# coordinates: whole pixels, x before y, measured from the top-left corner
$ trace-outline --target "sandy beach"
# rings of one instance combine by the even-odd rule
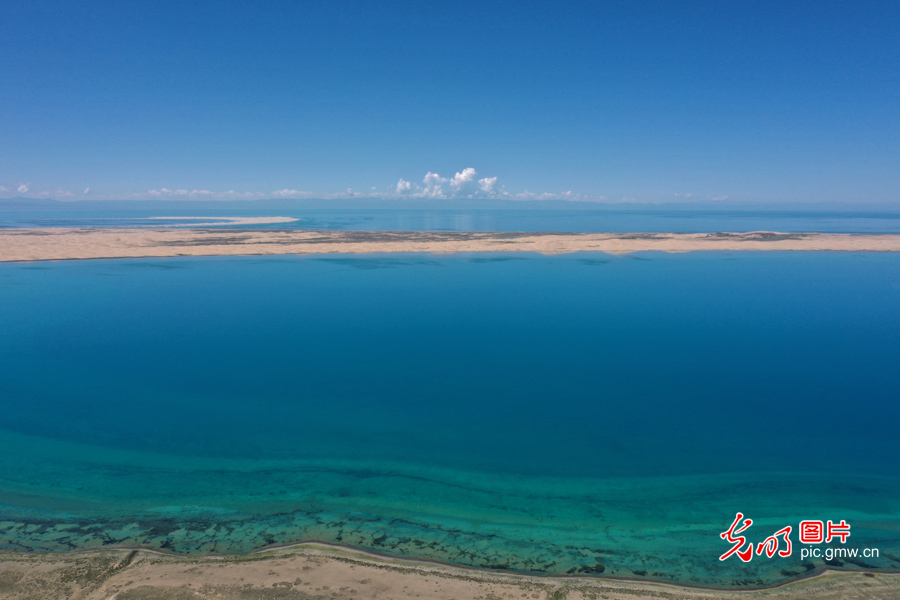
[[[268,230],[224,230],[156,228],[41,228],[0,230],[0,262],[81,259],[196,256],[427,252],[436,253],[475,252],[533,252],[545,254],[559,254],[588,251],[624,254],[643,251],[680,252],[705,251],[851,251],[900,252],[900,234],[865,235],[767,232],[697,234],[660,233],[534,233],[512,232],[431,232]]]
[[[886,600],[900,597],[900,574],[829,573],[774,589],[747,591],[726,591],[685,588],[672,585],[580,578],[545,578],[483,572],[438,565],[383,559],[334,548],[303,546],[232,557],[177,557],[144,551],[117,550],[66,554],[0,554],[0,598],[12,600],[103,600],[322,599],[490,599],[585,600],[589,599],[630,600],[656,599],[679,600],[788,600],[814,597],[820,600]]]

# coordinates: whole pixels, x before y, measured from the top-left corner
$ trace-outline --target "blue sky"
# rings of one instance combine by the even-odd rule
[[[900,203],[900,3],[894,2],[307,2],[56,2],[4,0],[0,14],[0,197],[115,198],[339,197],[353,195],[456,197],[561,198],[608,201],[877,202]]]

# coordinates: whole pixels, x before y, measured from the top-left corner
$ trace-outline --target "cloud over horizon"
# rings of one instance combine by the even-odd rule
[[[191,190],[183,189],[171,189],[165,187],[158,189],[153,189],[149,190],[144,194],[131,194],[131,197],[139,199],[145,196],[151,199],[158,199],[165,198],[176,199],[180,198],[218,200],[223,199],[257,199],[265,197],[265,195],[257,192],[238,192],[231,190],[224,192],[216,192],[205,189],[195,189]],[[86,188],[84,194],[88,193],[90,188]]]
[[[477,171],[473,167],[468,167],[457,173],[451,178],[445,178],[434,172],[428,171],[422,181],[422,186],[401,178],[393,189],[396,195],[415,198],[449,199],[454,198],[478,198],[493,199],[514,197],[497,185],[498,177],[487,177],[479,179]]]
[[[434,171],[427,171],[419,183],[401,177],[395,184],[380,186],[366,186],[364,193],[348,187],[336,192],[315,192],[287,186],[269,191],[217,191],[205,188],[160,187],[140,192],[130,192],[119,194],[97,190],[93,187],[79,187],[74,191],[61,188],[40,190],[33,188],[31,183],[21,183],[0,185],[0,195],[7,197],[18,194],[33,198],[55,198],[61,200],[81,198],[89,200],[207,200],[212,201],[235,200],[292,199],[327,200],[366,199],[402,200],[464,200],[557,201],[588,202],[611,202],[605,195],[588,195],[572,191],[556,192],[509,191],[500,181],[498,176],[480,177],[475,167],[466,167],[454,173],[453,177],[445,177]],[[676,197],[685,200],[697,197],[692,193],[675,193]],[[637,202],[638,198],[624,197],[614,202]],[[721,201],[730,197],[722,196],[706,196],[708,200]]]

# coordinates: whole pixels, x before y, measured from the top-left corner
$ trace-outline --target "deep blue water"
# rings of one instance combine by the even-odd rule
[[[281,207],[277,208],[248,208],[219,202],[213,205],[187,208],[171,203],[152,208],[122,208],[126,203],[118,202],[109,208],[63,207],[24,210],[0,209],[0,227],[43,227],[66,226],[100,227],[121,226],[160,226],[161,222],[148,219],[157,216],[196,216],[217,217],[240,216],[286,216],[300,219],[296,222],[254,226],[260,228],[283,229],[400,230],[419,231],[548,231],[573,232],[678,232],[691,233],[760,231],[848,233],[900,233],[900,211],[889,207],[873,208],[810,207],[789,209],[745,206],[725,207],[703,207],[600,205],[587,208],[543,209],[430,209],[426,208],[358,209]]]
[[[739,509],[776,524],[820,514],[864,516],[872,530],[856,539],[900,547],[896,532],[900,519],[900,401],[900,256],[893,253],[740,253],[606,255],[593,253],[548,257],[524,254],[422,255],[114,260],[0,265],[0,446],[0,520],[39,509],[43,523],[63,523],[69,514],[115,520],[110,530],[164,508],[182,520],[189,511],[224,511],[273,531],[272,515],[364,512],[375,520],[391,515],[467,524],[474,537],[502,526],[572,519],[573,533],[527,533],[527,543],[548,553],[548,539],[584,536],[585,518],[623,529],[615,538],[636,556],[661,555],[669,566],[663,579],[726,586],[734,574],[716,571],[717,536]],[[652,521],[648,499],[665,506],[671,520],[695,522],[704,535],[669,547],[640,534]],[[379,548],[362,534],[356,543],[317,520],[274,539],[283,543],[305,536]],[[60,550],[57,543],[0,530],[0,545]],[[759,584],[779,581],[782,565],[769,561]],[[209,544],[186,536],[178,551],[209,551]],[[266,544],[249,535],[229,546],[234,552]],[[710,555],[666,556],[694,542]],[[120,532],[122,540],[154,546],[161,541]],[[402,471],[405,483],[374,484]],[[502,538],[520,544],[524,530],[515,529]],[[90,531],[70,544],[93,545]],[[490,565],[478,559],[450,558],[463,564]]]

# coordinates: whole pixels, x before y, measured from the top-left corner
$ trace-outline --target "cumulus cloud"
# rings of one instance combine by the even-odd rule
[[[565,200],[587,202],[596,202],[609,200],[604,196],[590,196],[569,191],[560,193],[551,192],[537,193],[526,191],[514,194],[507,191],[496,176],[479,178],[475,168],[467,167],[456,173],[452,178],[442,177],[439,173],[428,171],[419,185],[401,177],[388,193],[376,194],[381,197],[396,197],[430,199],[485,199],[534,200]]]
[[[423,179],[422,186],[400,179],[396,187],[396,193],[406,196],[437,199],[460,198],[496,198],[509,196],[499,185],[497,177],[483,178],[479,179],[477,171],[471,167],[467,167],[450,178],[443,177],[437,173],[428,171]]]
[[[413,190],[413,184],[410,182],[400,178],[397,184],[395,189],[396,193],[402,195],[411,193]]]
[[[708,196],[709,201],[710,200],[717,201],[721,201],[726,200],[730,197],[726,195],[721,195],[719,196]]]
[[[91,198],[116,200],[126,199],[141,200],[154,199],[177,200],[234,200],[279,199],[303,199],[396,198],[447,200],[459,199],[554,200],[564,200],[590,202],[607,201],[605,196],[590,196],[572,192],[545,192],[537,193],[528,191],[513,193],[507,190],[497,176],[481,177],[474,167],[466,167],[454,173],[453,177],[445,177],[436,172],[427,171],[419,183],[400,177],[395,185],[364,186],[358,192],[350,188],[329,193],[313,192],[287,187],[268,192],[252,191],[239,192],[234,190],[218,191],[207,189],[172,188],[162,187],[120,195],[100,196],[96,193],[91,194]],[[87,187],[77,193],[60,188],[54,191],[32,190],[31,183],[18,183],[12,186],[0,186],[0,193],[13,194],[17,192],[35,197],[60,198],[78,197],[91,193],[91,188]],[[724,199],[728,197],[721,196],[710,199]]]
[[[423,180],[425,187],[421,195],[433,198],[445,198],[444,184],[448,182],[448,179],[442,177],[438,174],[429,171],[425,176]]]
[[[497,187],[498,177],[492,177],[490,178],[483,178],[478,181],[479,187],[481,191],[486,194],[493,194],[497,192]]]
[[[477,173],[475,168],[466,168],[461,172],[457,172],[454,177],[450,182],[451,193],[455,196],[463,196],[472,197],[479,189],[477,178]]]

